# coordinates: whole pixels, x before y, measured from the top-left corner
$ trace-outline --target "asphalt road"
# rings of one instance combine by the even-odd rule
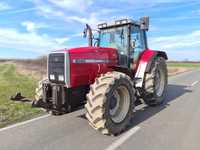
[[[70,150],[74,149],[93,150],[111,150],[118,149],[127,150],[131,149],[140,150],[200,150],[200,75],[200,71],[192,71],[174,76],[169,78],[169,83],[166,103],[161,106],[153,108],[142,105],[137,107],[132,122],[132,127],[126,132],[119,136],[115,137],[102,135],[98,132],[92,129],[84,118],[84,110],[82,110],[61,116],[48,116],[6,129],[0,130],[0,150]]]

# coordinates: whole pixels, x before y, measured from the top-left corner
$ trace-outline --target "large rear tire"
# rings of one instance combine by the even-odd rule
[[[132,81],[131,81],[130,77],[122,73],[118,72],[108,72],[95,80],[94,84],[91,85],[89,93],[87,95],[87,102],[85,106],[86,112],[86,117],[88,120],[90,125],[97,130],[104,134],[111,135],[117,135],[124,131],[130,123],[131,119],[133,115],[133,111],[135,99],[135,92]]]
[[[155,59],[152,65],[150,73],[146,73],[145,75],[144,84],[144,88],[143,86],[144,91],[143,98],[146,104],[150,106],[154,106],[159,105],[163,103],[165,99],[167,84],[168,82],[167,67],[165,60],[163,57],[159,57]]]

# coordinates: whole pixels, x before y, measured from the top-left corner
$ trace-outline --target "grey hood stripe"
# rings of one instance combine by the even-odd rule
[[[110,61],[111,60],[105,59],[73,59],[73,63],[109,63]]]

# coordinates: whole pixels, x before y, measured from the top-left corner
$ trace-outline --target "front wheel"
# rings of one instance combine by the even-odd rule
[[[151,71],[150,73],[146,73],[145,76],[143,88],[144,92],[143,93],[143,98],[146,104],[150,106],[153,106],[158,105],[164,102],[165,98],[167,85],[168,79],[167,70],[167,66],[164,58],[160,57],[156,58],[158,59],[155,59],[152,65]]]
[[[85,106],[86,112],[86,117],[88,120],[90,125],[97,130],[104,134],[116,135],[120,133],[125,130],[128,125],[130,125],[131,117],[132,119],[135,97],[135,91],[131,80],[130,77],[122,73],[116,72],[110,72],[103,75],[96,79],[95,83],[91,85],[89,93],[87,95],[87,102]]]
[[[43,83],[48,82],[48,80],[49,79],[46,78],[42,79],[42,80],[38,82],[38,85],[36,89],[35,90],[35,100],[38,101],[42,99],[43,97],[43,92],[42,87]]]

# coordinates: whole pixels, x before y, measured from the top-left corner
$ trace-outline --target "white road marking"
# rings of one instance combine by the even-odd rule
[[[190,86],[192,87],[200,82],[198,81],[193,82]]]
[[[135,127],[126,132],[123,136],[122,134],[122,137],[121,137],[110,145],[110,146],[105,149],[106,150],[115,150],[116,149],[121,145],[127,140],[141,128],[139,126],[135,126]]]
[[[37,120],[38,120],[49,117],[51,115],[49,114],[41,116],[40,117],[34,118],[33,119],[18,123],[17,123],[13,125],[7,126],[9,127],[2,128],[1,127],[0,132],[3,131],[13,128],[23,125],[33,122]]]

